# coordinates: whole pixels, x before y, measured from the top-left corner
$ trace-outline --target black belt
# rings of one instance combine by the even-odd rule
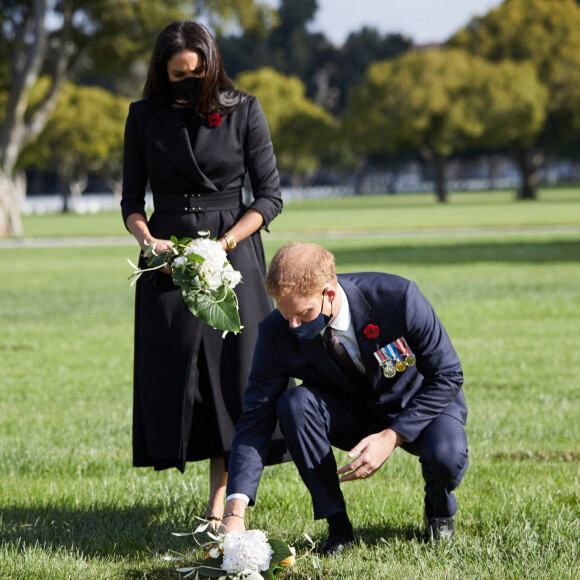
[[[189,213],[199,211],[216,211],[230,209],[238,209],[242,203],[242,193],[241,189],[223,191],[208,193],[203,193],[169,194],[161,193],[153,195],[153,204],[156,212],[184,213]]]

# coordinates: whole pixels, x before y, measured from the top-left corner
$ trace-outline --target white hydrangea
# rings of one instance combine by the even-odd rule
[[[234,270],[231,264],[227,264],[224,269],[222,275],[224,280],[228,283],[231,288],[233,288],[240,282],[242,277],[240,271]]]
[[[223,562],[222,560],[221,568],[229,573],[241,574],[243,576],[248,576],[259,571],[266,571],[269,567],[273,551],[264,532],[257,530],[248,530],[243,535],[233,532],[226,535],[224,541]]]
[[[203,238],[200,238],[193,241],[185,251],[186,255],[193,253],[197,254],[205,259],[205,263],[209,263],[216,269],[220,269],[227,260],[227,255],[219,242]]]
[[[222,272],[220,268],[215,268],[211,263],[206,260],[206,261],[198,265],[197,269],[201,278],[205,281],[205,285],[209,290],[214,291],[218,289],[223,283],[222,276]]]
[[[187,255],[194,253],[204,258],[204,263],[192,266],[199,272],[200,278],[204,281],[203,287],[212,292],[217,290],[220,286],[224,285],[233,288],[241,281],[241,273],[235,270],[228,262],[227,255],[219,242],[203,238],[192,241],[183,253]],[[178,266],[183,265],[185,258],[176,258],[173,263]]]

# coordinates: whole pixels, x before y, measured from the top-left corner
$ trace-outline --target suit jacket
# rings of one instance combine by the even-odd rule
[[[374,416],[384,416],[391,428],[412,442],[439,413],[448,414],[466,423],[467,409],[462,389],[463,377],[460,361],[442,324],[428,301],[413,282],[397,276],[381,273],[339,274],[338,279],[348,298],[352,321],[366,374],[367,387],[354,386],[339,369],[326,352],[320,337],[300,342],[290,333],[288,324],[277,310],[261,322],[249,383],[244,399],[244,410],[237,426],[229,466],[228,493],[245,493],[254,502],[263,467],[269,435],[276,423],[276,401],[286,388],[289,376],[301,379],[304,386],[313,386],[334,393],[348,404],[365,405]],[[416,356],[417,364],[391,378],[385,377],[373,353],[402,336]],[[363,330],[370,324],[380,327],[378,338],[367,339]]]

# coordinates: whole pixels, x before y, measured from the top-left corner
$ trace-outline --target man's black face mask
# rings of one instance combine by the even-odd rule
[[[323,294],[320,314],[315,318],[309,322],[303,323],[299,326],[292,328],[290,326],[290,332],[300,341],[313,339],[325,329],[332,319],[332,301],[331,304],[331,314],[329,315],[324,314],[323,311],[325,289],[323,290]]]

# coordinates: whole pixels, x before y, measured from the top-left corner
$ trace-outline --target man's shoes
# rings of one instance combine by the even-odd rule
[[[426,526],[424,534],[424,541],[428,542],[432,541],[437,542],[441,540],[450,540],[454,535],[454,523],[452,517],[432,517],[434,518],[425,517]]]
[[[320,550],[320,555],[327,557],[332,557],[343,554],[346,550],[352,546],[354,539],[352,538],[346,538],[339,536],[332,536],[327,539],[322,546]]]

